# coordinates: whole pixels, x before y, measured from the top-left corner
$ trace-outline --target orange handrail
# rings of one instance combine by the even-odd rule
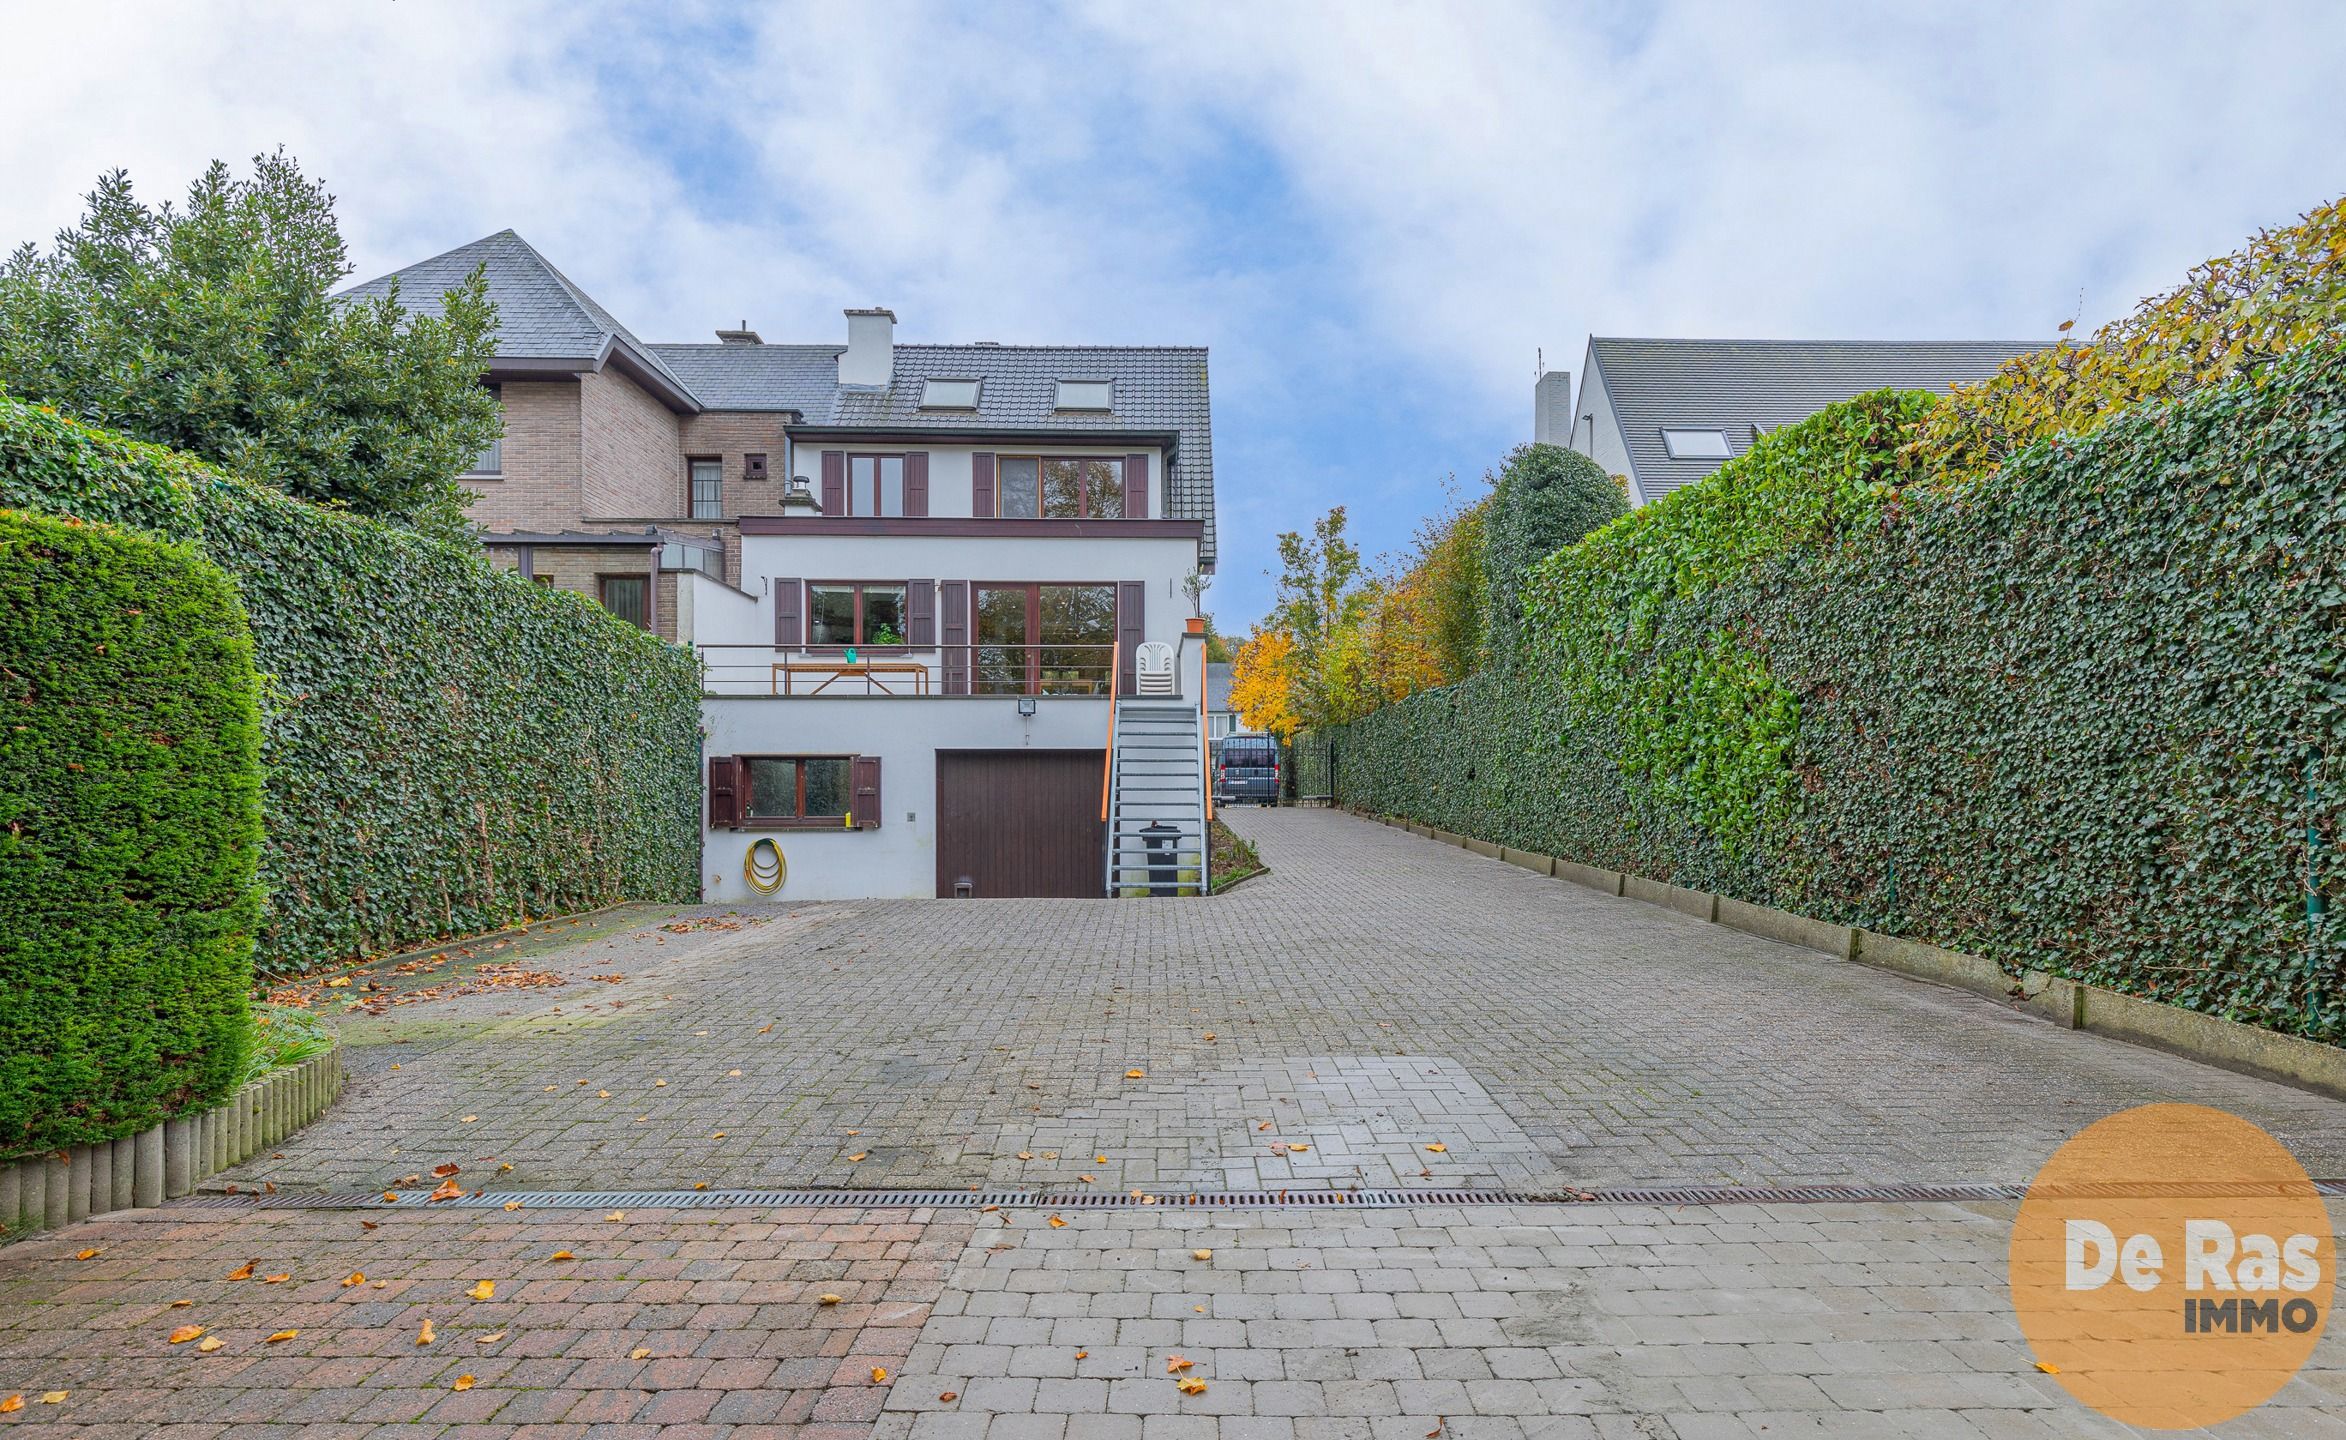
[[[1209,823],[1214,819],[1212,765],[1210,743],[1207,685],[1208,669],[1208,648],[1201,639],[1200,652],[1200,720],[1201,754],[1205,802],[1205,819]],[[1210,843],[1205,847],[1210,851]]]
[[[1100,817],[1103,824],[1109,821],[1110,789],[1113,772],[1117,698],[1120,691],[1120,663],[1122,646],[1118,645],[1112,653],[1111,667],[1110,702],[1101,794]]]

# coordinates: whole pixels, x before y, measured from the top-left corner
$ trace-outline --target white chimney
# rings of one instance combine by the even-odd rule
[[[848,309],[848,345],[838,362],[838,379],[841,386],[880,389],[891,384],[893,369],[893,329],[896,316],[886,308]]]
[[[1541,374],[1535,383],[1535,411],[1534,442],[1569,448],[1575,433],[1570,372],[1560,370]]]

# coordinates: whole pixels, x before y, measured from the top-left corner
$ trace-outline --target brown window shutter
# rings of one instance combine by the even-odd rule
[[[777,648],[796,649],[803,644],[803,626],[802,622],[803,584],[798,578],[777,578],[772,581],[775,615],[775,644]]]
[[[926,517],[929,513],[929,457],[928,452],[907,452],[904,458],[903,480],[904,484],[903,512],[906,517]]]
[[[1116,622],[1120,674],[1119,693],[1128,696],[1136,693],[1135,652],[1145,635],[1144,615],[1146,587],[1144,582],[1128,581],[1119,583]]]
[[[853,828],[867,830],[880,828],[882,819],[881,758],[874,756],[855,756],[851,765]]]
[[[972,455],[973,499],[973,515],[980,518],[990,518],[996,514],[996,498],[995,491],[996,477],[995,454],[981,452]]]
[[[710,829],[739,829],[742,823],[743,763],[739,757],[715,756],[708,759],[708,824]]]
[[[1128,454],[1124,460],[1124,517],[1128,519],[1148,519],[1148,457],[1144,454]]]
[[[969,608],[969,583],[961,579],[940,582],[942,617],[942,643],[944,651],[944,693],[951,695],[966,695],[970,693]]]
[[[932,649],[938,642],[935,607],[936,585],[933,580],[917,579],[907,582],[907,644],[914,649]]]
[[[821,453],[820,469],[821,477],[821,510],[826,517],[846,514],[848,510],[845,451],[827,451]]]

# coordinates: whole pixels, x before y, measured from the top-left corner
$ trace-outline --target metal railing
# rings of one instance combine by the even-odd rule
[[[773,645],[703,643],[694,647],[702,660],[704,692],[711,695],[927,698],[946,695],[968,696],[1108,698],[1120,681],[1120,648],[1114,644],[1010,644],[976,642],[946,646],[777,647]]]

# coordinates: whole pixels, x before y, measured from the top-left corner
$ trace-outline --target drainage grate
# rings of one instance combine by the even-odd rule
[[[712,1190],[486,1191],[435,1203],[412,1191],[393,1203],[380,1192],[279,1192],[271,1194],[204,1194],[172,1202],[176,1207],[204,1209],[354,1209],[438,1212],[498,1209],[512,1202],[530,1210],[571,1209],[660,1210],[757,1207],[1129,1209],[1375,1209],[1504,1205],[1646,1205],[1954,1203],[2021,1199],[2026,1186],[2004,1183],[1589,1187],[1536,1192],[1489,1189],[1419,1189],[1142,1192],[1138,1194],[1015,1190],[742,1189]],[[2346,1198],[2346,1180],[2325,1179],[2312,1182],[2324,1197]],[[2137,1192],[2124,1187],[2094,1187],[2113,1194]]]

